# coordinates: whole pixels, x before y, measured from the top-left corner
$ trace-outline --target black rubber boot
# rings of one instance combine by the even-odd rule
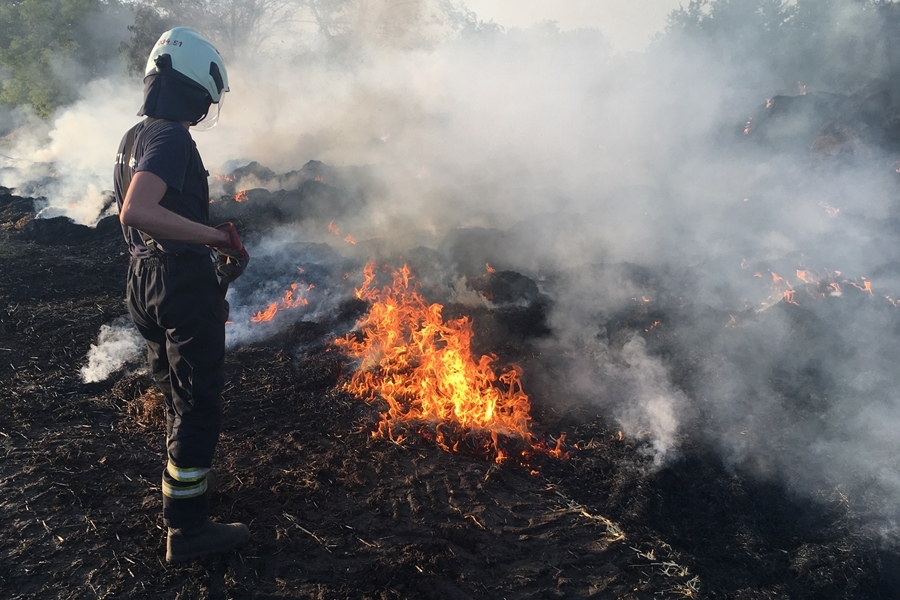
[[[249,527],[242,523],[221,524],[208,520],[196,528],[186,529],[168,529],[166,561],[170,563],[184,562],[212,554],[223,553],[238,547],[250,539]]]

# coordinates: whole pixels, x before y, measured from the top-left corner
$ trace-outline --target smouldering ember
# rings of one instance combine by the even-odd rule
[[[644,332],[647,333],[654,329],[661,324],[661,320],[655,320],[650,326],[644,329]]]
[[[433,439],[446,451],[460,451],[462,446],[493,457],[499,463],[510,456],[501,446],[503,439],[520,440],[531,450],[539,449],[530,430],[530,401],[522,388],[519,369],[515,366],[498,376],[492,366],[497,357],[484,355],[475,361],[471,351],[472,323],[467,317],[444,322],[441,304],[430,304],[420,295],[407,266],[392,272],[392,285],[377,289],[375,267],[371,263],[365,268],[363,285],[356,291],[357,298],[371,302],[369,313],[358,323],[359,333],[336,340],[337,346],[360,361],[360,367],[344,387],[355,395],[370,401],[381,399],[389,405],[373,435],[401,442],[410,428]],[[550,454],[560,456],[562,437]]]

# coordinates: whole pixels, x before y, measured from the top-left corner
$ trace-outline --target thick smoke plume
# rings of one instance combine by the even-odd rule
[[[285,25],[254,53],[226,54],[232,86],[218,129],[194,136],[211,173],[256,160],[279,173],[299,169],[311,158],[336,166],[367,166],[381,178],[381,191],[339,225],[358,240],[413,239],[444,251],[458,227],[496,233],[492,243],[466,249],[489,259],[494,268],[516,270],[533,278],[553,300],[546,354],[562,357],[547,367],[546,403],[591,402],[618,421],[625,434],[645,440],[656,465],[678,456],[678,441],[687,435],[714,446],[731,466],[785,482],[799,493],[820,494],[839,488],[859,493],[876,513],[889,516],[900,500],[896,466],[900,379],[890,357],[899,356],[895,299],[900,297],[895,167],[877,146],[861,144],[850,159],[810,153],[802,120],[779,139],[773,131],[765,144],[752,145],[750,133],[769,97],[802,93],[856,93],[875,77],[888,75],[888,57],[839,78],[828,63],[850,40],[866,38],[871,16],[849,2],[829,2],[816,24],[837,45],[817,54],[779,40],[778,53],[806,57],[780,70],[748,49],[773,43],[750,32],[732,41],[726,32],[705,45],[691,32],[667,35],[643,54],[614,55],[596,30],[560,32],[553,24],[510,31],[469,18],[460,25],[426,2],[392,20],[390,10],[345,21],[340,44]],[[38,139],[16,132],[2,181],[45,196],[49,211],[90,224],[102,214],[116,146],[139,104],[140,83],[122,78],[97,81],[85,87],[82,101],[61,111]],[[339,261],[311,245],[289,256],[291,244],[334,241],[324,228],[289,229],[249,247],[255,261],[296,274],[297,262]],[[640,337],[617,338],[611,326],[644,304],[658,310],[660,330],[678,341],[674,356]],[[234,284],[231,313],[243,319],[279,294],[291,276],[266,287],[251,276]],[[845,291],[816,301],[794,274],[802,270],[837,279]],[[783,303],[783,290],[772,291],[773,274],[790,279],[800,308]],[[259,335],[242,325],[230,331],[232,343]],[[307,317],[334,301],[318,291]],[[872,291],[851,294],[849,280]],[[811,79],[798,83],[797,69],[805,69]]]

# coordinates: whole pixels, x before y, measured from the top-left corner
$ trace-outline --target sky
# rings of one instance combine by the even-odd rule
[[[616,52],[639,51],[647,46],[651,36],[664,28],[666,16],[682,4],[682,0],[466,0],[465,4],[484,21],[493,21],[505,27],[525,27],[548,20],[556,21],[561,29],[596,28],[604,32]]]

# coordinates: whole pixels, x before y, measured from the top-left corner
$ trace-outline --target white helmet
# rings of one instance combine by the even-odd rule
[[[145,77],[158,73],[157,59],[163,55],[169,55],[171,59],[171,68],[181,75],[206,89],[213,103],[219,103],[223,92],[229,91],[227,72],[220,55],[213,45],[196,31],[187,27],[175,27],[161,35],[150,55],[145,70]]]

